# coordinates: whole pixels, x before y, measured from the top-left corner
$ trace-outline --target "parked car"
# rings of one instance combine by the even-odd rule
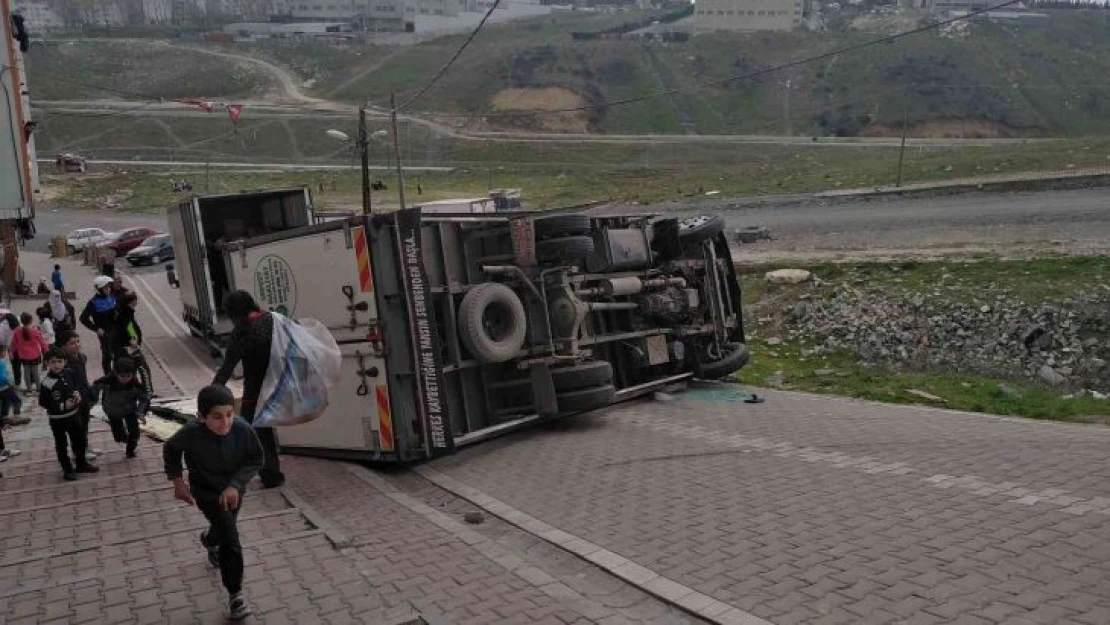
[[[150,237],[161,233],[149,228],[141,227],[143,228],[133,228],[121,230],[117,238],[107,243],[107,246],[114,251],[117,257],[125,255],[137,247]]]
[[[175,257],[171,238],[169,234],[159,234],[148,238],[126,255],[126,260],[133,266],[144,264],[158,264],[164,261]]]
[[[108,238],[110,234],[99,228],[85,228],[72,231],[67,235],[66,242],[68,253],[73,254],[83,250],[87,247],[95,246],[101,244]]]

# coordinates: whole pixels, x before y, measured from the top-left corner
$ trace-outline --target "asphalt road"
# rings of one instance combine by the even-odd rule
[[[775,240],[737,246],[740,261],[805,258],[902,256],[907,255],[945,255],[986,251],[1004,254],[1052,251],[1058,253],[1090,254],[1110,252],[1110,189],[1031,193],[984,193],[932,198],[900,199],[757,207],[721,210],[730,229],[756,225],[768,228]],[[714,210],[710,205],[698,211]]]
[[[989,193],[960,195],[948,197],[795,204],[728,209],[706,203],[694,212],[719,212],[725,216],[728,229],[757,225],[768,228],[775,240],[738,245],[735,254],[740,261],[794,260],[954,255],[984,252],[1022,254],[1042,252],[1092,254],[1110,252],[1110,189],[1089,190],[1030,193]],[[109,230],[143,226],[165,230],[166,224],[163,215],[85,211],[46,210],[41,210],[36,220],[39,236],[27,245],[29,250],[44,251],[50,237],[80,227],[99,227]]]

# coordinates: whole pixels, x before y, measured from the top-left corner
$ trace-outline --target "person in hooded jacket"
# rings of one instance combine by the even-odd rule
[[[117,300],[113,290],[113,278],[106,276],[97,276],[93,281],[95,292],[94,296],[88,301],[79,318],[80,322],[91,331],[96,333],[99,341],[102,367],[105,375],[110,375],[112,371],[115,321]]]
[[[113,341],[113,352],[116,359],[127,358],[134,361],[142,387],[148,395],[153,395],[152,375],[148,364],[142,351],[143,336],[142,329],[135,318],[135,314],[138,304],[138,298],[136,292],[126,289],[118,298],[116,315],[114,320]]]
[[[50,294],[47,301],[44,306],[50,316],[51,323],[51,327],[56,335],[75,330],[76,328],[76,311],[71,303],[63,297],[62,292],[58,290],[54,290]]]

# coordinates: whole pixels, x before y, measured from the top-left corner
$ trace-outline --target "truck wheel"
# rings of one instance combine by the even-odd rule
[[[477,360],[483,363],[494,363],[507,361],[518,353],[525,339],[527,319],[524,307],[520,299],[508,286],[498,283],[483,283],[469,290],[463,298],[458,314],[459,338],[469,353]]]
[[[719,360],[708,362],[698,359],[695,366],[695,376],[701,379],[710,380],[720,379],[742,368],[750,360],[750,351],[747,345],[742,343],[730,343],[723,346],[724,355]]]
[[[542,262],[559,261],[578,261],[594,251],[594,243],[592,238],[585,236],[571,236],[540,241],[536,245],[536,258]]]
[[[610,385],[613,379],[613,368],[609,362],[602,360],[595,360],[568,367],[551,369],[551,373],[555,391],[559,393],[602,385]]]
[[[686,244],[695,244],[703,242],[712,238],[724,231],[724,219],[718,215],[699,215],[680,219],[678,223],[679,228],[678,235],[681,241]]]
[[[535,237],[539,240],[589,234],[592,228],[589,216],[578,214],[565,214],[536,218],[534,222]]]
[[[557,394],[557,405],[560,413],[578,412],[600,407],[610,404],[615,396],[615,387],[610,384],[599,386]]]

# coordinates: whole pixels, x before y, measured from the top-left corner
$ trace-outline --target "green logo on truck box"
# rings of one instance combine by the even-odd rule
[[[288,317],[292,316],[295,310],[297,293],[294,275],[290,265],[283,259],[274,255],[267,255],[260,260],[254,272],[255,294],[261,307],[269,311],[276,312]]]

